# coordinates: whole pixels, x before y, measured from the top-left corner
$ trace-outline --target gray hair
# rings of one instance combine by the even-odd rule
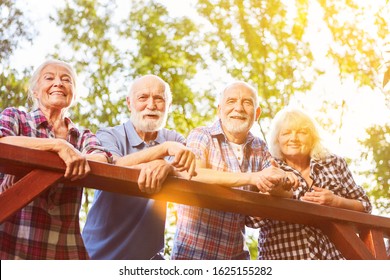
[[[35,91],[42,71],[46,66],[51,65],[58,65],[62,66],[68,70],[69,70],[71,77],[73,81],[74,89],[75,90],[74,94],[76,94],[77,82],[77,76],[75,71],[72,66],[68,63],[64,61],[56,59],[48,59],[36,68],[32,75],[30,79],[28,90],[28,99],[33,103],[33,107],[37,107],[38,106],[38,102],[36,98],[34,96],[34,91]]]
[[[161,78],[155,75],[149,74],[147,75],[141,76],[135,79],[132,83],[129,90],[128,97],[132,98],[133,94],[134,86],[140,79],[147,77],[153,77],[157,79],[162,83],[164,84],[164,95],[166,99],[166,105],[169,106],[172,102],[172,93],[169,84],[166,82]]]
[[[311,118],[308,114],[297,108],[290,107],[286,107],[279,111],[275,116],[272,121],[269,136],[269,148],[271,153],[273,157],[283,160],[284,159],[282,154],[278,140],[279,135],[283,124],[287,122],[291,124],[296,127],[303,127],[308,129],[312,142],[312,146],[310,152],[310,157],[314,159],[319,160],[323,159],[329,155],[330,153],[326,147],[322,143],[322,138],[320,134],[320,130],[319,126],[315,120]]]
[[[234,85],[241,84],[245,86],[250,89],[253,93],[255,100],[255,105],[256,109],[259,105],[258,100],[258,91],[253,86],[246,82],[240,81],[234,81],[230,83],[221,90],[219,95],[218,104],[221,105],[221,103],[224,97],[224,95],[227,89]]]

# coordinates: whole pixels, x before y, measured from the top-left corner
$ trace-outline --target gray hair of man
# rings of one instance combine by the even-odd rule
[[[245,86],[250,89],[253,93],[255,99],[254,101],[255,107],[256,109],[259,105],[258,100],[258,93],[255,87],[246,82],[242,81],[232,81],[220,91],[218,102],[218,103],[220,106],[223,100],[224,96],[224,95],[227,89],[229,89],[231,86],[240,84]]]
[[[34,93],[38,84],[39,78],[40,78],[42,73],[41,73],[43,69],[49,65],[58,65],[62,66],[68,70],[69,70],[71,77],[73,81],[74,91],[74,95],[76,98],[77,89],[76,91],[77,85],[77,76],[75,71],[73,67],[68,63],[64,61],[56,59],[48,59],[36,68],[32,75],[30,79],[28,90],[28,98],[33,104],[33,108],[37,108],[39,104],[37,98],[35,98]],[[69,106],[70,107],[73,103]],[[75,100],[75,98],[72,99]]]
[[[307,113],[302,110],[298,108],[290,107],[285,107],[276,114],[272,121],[269,134],[269,149],[272,156],[283,161],[284,159],[278,139],[283,124],[288,124],[293,129],[299,129],[304,128],[308,130],[312,141],[312,146],[310,150],[310,158],[317,160],[321,160],[326,158],[330,153],[328,149],[323,145],[320,131],[320,127],[314,119],[310,117]]]
[[[130,91],[129,89],[128,97],[132,99],[133,97],[134,84],[141,79],[147,77],[153,77],[161,81],[161,83],[163,83],[165,87],[164,88],[164,92],[165,100],[167,108],[172,102],[172,93],[169,84],[166,82],[161,78],[155,75],[151,74],[146,74],[148,75],[141,76],[135,79],[130,86]]]

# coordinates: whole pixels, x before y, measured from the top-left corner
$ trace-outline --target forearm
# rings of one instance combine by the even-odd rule
[[[365,211],[363,204],[358,200],[346,198],[338,196],[336,201],[337,201],[335,206],[339,208],[363,212]]]
[[[216,185],[220,185],[228,187],[236,187],[251,184],[250,174],[246,173],[236,173],[219,171],[205,168],[196,168],[197,175],[191,178],[192,181]],[[188,174],[185,172],[175,172],[175,175],[182,178],[187,178]]]
[[[161,159],[169,154],[167,154],[167,149],[166,145],[163,143],[159,145],[158,145],[142,150],[138,152],[134,153],[121,157],[114,157],[114,163],[119,166],[132,166],[147,162],[158,159]]]
[[[60,141],[64,141],[63,140],[55,138],[38,138],[23,136],[6,136],[0,138],[0,142],[2,143],[9,144],[17,146],[29,148],[45,151],[52,151],[57,152],[58,150],[58,146],[60,145]]]
[[[108,161],[108,159],[105,153],[96,153],[92,154],[87,154],[86,157],[87,160],[91,160],[94,161],[107,163]]]

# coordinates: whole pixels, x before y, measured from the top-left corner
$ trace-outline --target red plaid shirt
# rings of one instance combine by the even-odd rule
[[[79,216],[82,194],[82,187],[66,187],[62,184],[56,184],[0,225],[0,259],[89,259],[80,234]],[[27,113],[14,108],[6,108],[0,115],[0,137],[11,136],[25,136],[41,138],[55,138],[54,132],[40,109]],[[89,130],[79,131],[67,117],[68,131],[67,141],[84,154],[100,153],[105,152],[108,157],[112,156],[102,148],[97,138]],[[4,191],[13,181],[13,176],[0,173],[0,185]]]

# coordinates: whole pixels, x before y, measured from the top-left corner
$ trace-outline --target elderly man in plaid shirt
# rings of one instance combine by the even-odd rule
[[[211,126],[194,129],[189,135],[187,141],[187,146],[196,156],[197,175],[192,180],[213,184],[244,188],[249,185],[256,185],[261,192],[270,192],[277,186],[284,185],[287,189],[298,186],[295,175],[283,171],[274,165],[265,142],[252,134],[250,130],[255,121],[260,115],[261,111],[258,103],[256,90],[247,83],[239,81],[227,86],[221,94],[218,109],[219,119]],[[245,215],[183,205],[178,205],[178,219],[171,259],[249,259],[250,255],[245,243]],[[287,191],[279,188],[280,195]]]

